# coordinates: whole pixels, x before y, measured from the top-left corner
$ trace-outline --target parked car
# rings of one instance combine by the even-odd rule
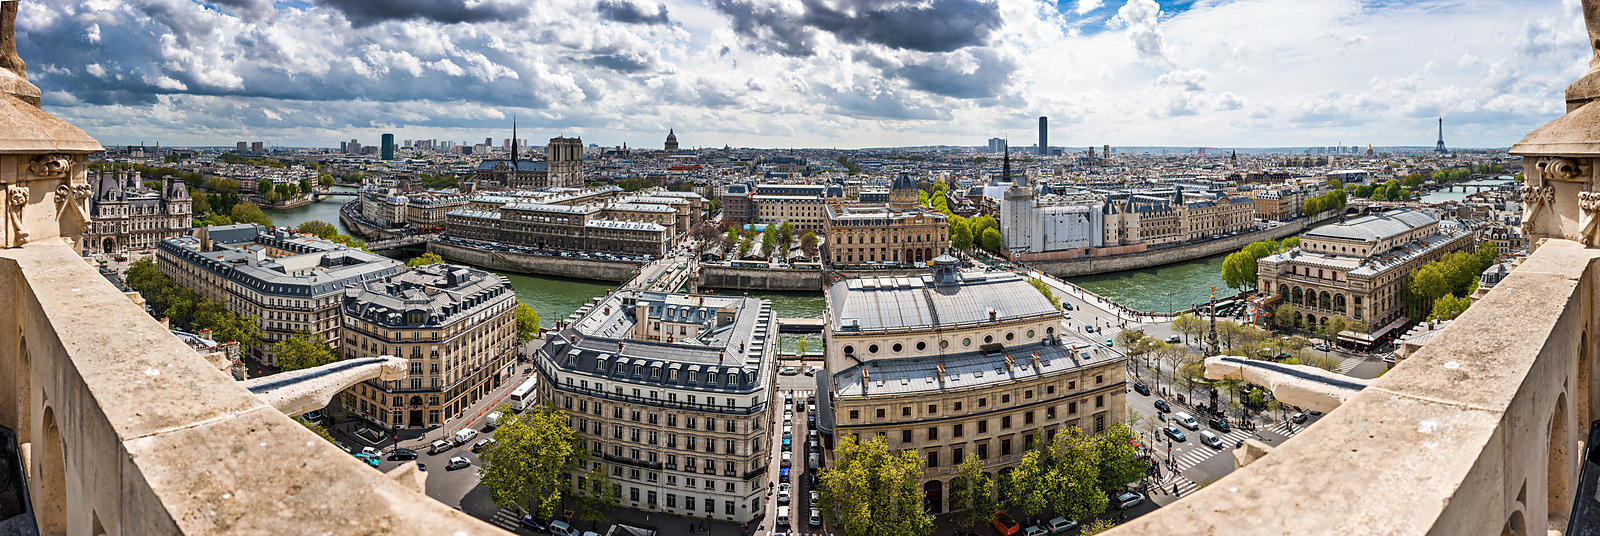
[[[449,441],[441,439],[442,440],[437,440],[431,443],[428,453],[431,455],[435,455],[447,451],[455,446],[454,444]]]
[[[1300,424],[1306,422],[1307,418],[1306,413],[1298,412],[1291,415],[1290,419],[1293,423]]]
[[[1226,420],[1220,417],[1214,417],[1208,420],[1208,425],[1212,428],[1224,433],[1231,432],[1231,427]]]
[[[485,429],[490,430],[497,428],[500,425],[503,415],[499,412],[492,412],[486,416]]]
[[[552,521],[549,525],[549,532],[554,536],[581,536],[581,532],[571,526],[571,525],[564,521]]]
[[[808,525],[812,527],[822,527],[822,520],[818,511],[813,508],[810,512],[808,519]]]
[[[1123,491],[1113,496],[1112,504],[1119,510],[1126,510],[1141,503],[1145,500],[1145,496],[1141,493],[1129,491]]]
[[[1211,447],[1219,450],[1223,448],[1223,444],[1220,438],[1215,434],[1209,431],[1200,431],[1198,434],[1200,438],[1200,442]]]
[[[1151,392],[1150,388],[1145,384],[1139,382],[1134,384],[1133,390],[1138,393],[1145,396],[1150,396]]]
[[[1160,412],[1171,412],[1172,410],[1169,404],[1164,400],[1157,399],[1154,403],[1155,408]]]
[[[397,460],[415,460],[419,457],[415,450],[404,448],[397,448],[390,453],[388,459],[392,461]]]
[[[462,456],[454,456],[449,459],[446,467],[447,471],[459,469],[471,466],[472,464],[470,460]]]
[[[377,455],[364,453],[358,453],[354,455],[356,457],[369,465],[373,467],[378,467],[379,463],[379,459]]]
[[[1071,530],[1077,528],[1078,524],[1075,520],[1068,519],[1063,517],[1057,517],[1052,519],[1048,522],[1047,527],[1051,534],[1060,534]]]
[[[1173,335],[1166,338],[1166,342],[1170,344],[1176,344],[1181,342],[1182,340],[1178,335]]]
[[[792,438],[783,438],[781,446],[783,451],[792,451]]]
[[[1020,526],[1010,515],[1003,511],[998,511],[991,515],[991,525],[998,531],[1001,536],[1011,536],[1020,532]]]
[[[796,367],[784,367],[778,372],[782,375],[787,375],[791,376],[800,373]]]
[[[1186,428],[1193,430],[1199,430],[1200,426],[1198,421],[1192,416],[1184,412],[1178,412],[1173,415],[1173,421]]]
[[[524,514],[520,520],[520,525],[525,528],[538,532],[550,532],[549,524],[545,521],[532,514]]]
[[[1023,532],[1025,536],[1049,536],[1049,531],[1043,527],[1038,525],[1033,525],[1026,527]]]
[[[1062,304],[1065,309],[1069,311],[1073,310],[1074,308],[1072,304],[1064,301]]]
[[[1163,433],[1173,440],[1178,442],[1182,442],[1186,441],[1186,437],[1183,433],[1177,426],[1169,424],[1163,427]]]
[[[787,468],[792,466],[792,452],[786,451],[781,454],[781,467]]]
[[[484,438],[474,443],[470,450],[473,452],[480,452],[484,449],[494,444],[496,440],[493,438]]]
[[[780,505],[789,504],[791,501],[791,485],[787,483],[780,483],[777,487],[777,500]]]

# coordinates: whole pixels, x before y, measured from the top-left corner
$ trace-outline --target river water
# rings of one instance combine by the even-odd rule
[[[1425,194],[1420,198],[1423,203],[1463,202],[1467,196],[1478,191],[1478,188],[1464,188],[1460,186],[1487,186],[1491,187],[1502,186],[1514,183],[1514,178],[1509,176],[1501,176],[1494,179],[1486,179],[1458,184],[1454,191],[1440,190]]]
[[[1143,269],[1068,278],[1067,281],[1132,309],[1147,312],[1165,312],[1184,309],[1208,301],[1212,285],[1216,286],[1218,297],[1233,295],[1236,291],[1223,285],[1220,275],[1226,253],[1184,262]]]
[[[1070,278],[1070,282],[1131,308],[1143,311],[1168,311],[1169,294],[1172,309],[1183,309],[1206,301],[1210,286],[1217,285],[1219,295],[1233,294],[1221,283],[1220,274],[1224,254],[1186,262],[1146,269]],[[539,314],[542,326],[549,327],[568,316],[583,304],[614,289],[614,283],[556,277],[497,272],[511,282],[519,300],[533,308]],[[825,303],[821,293],[720,291],[727,294],[738,294],[769,300],[779,317],[822,318]],[[350,201],[349,197],[330,197],[316,203],[294,209],[266,211],[279,226],[295,226],[307,220],[319,220],[334,224],[343,233],[349,233],[338,219],[340,205]],[[781,347],[788,352],[797,351],[801,339],[807,340],[807,353],[820,352],[820,336],[780,336]]]
[[[583,304],[614,289],[617,285],[607,282],[500,272],[496,272],[510,281],[520,301],[530,306],[539,314],[542,327],[552,327],[558,321],[563,320]],[[348,197],[328,197],[318,202],[301,207],[283,210],[264,210],[277,225],[293,227],[310,220],[320,220],[335,225],[342,234],[349,232],[339,220],[339,207],[352,199]],[[823,313],[824,301],[820,293],[723,291],[770,300],[776,313],[781,317],[820,318]],[[792,351],[796,349],[801,338],[809,338],[808,351],[818,350],[819,337],[795,337],[783,336],[782,341],[784,349]],[[335,186],[335,190],[352,191],[355,188]]]

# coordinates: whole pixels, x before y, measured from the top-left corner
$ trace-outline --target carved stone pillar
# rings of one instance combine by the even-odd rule
[[[92,192],[87,183],[87,164],[89,155],[105,151],[100,144],[81,130],[41,110],[39,90],[27,81],[23,63],[17,55],[12,31],[17,9],[17,1],[0,2],[0,248],[20,247],[31,242],[64,239],[81,252],[79,240],[89,224],[88,199]]]
[[[1526,178],[1522,190],[1524,234],[1534,248],[1542,238],[1562,238],[1580,242],[1590,247],[1600,247],[1600,157],[1600,104],[1595,103],[1600,97],[1600,0],[1582,0],[1582,10],[1594,59],[1590,63],[1590,71],[1566,89],[1567,114],[1535,130],[1511,148],[1511,154],[1523,157]]]

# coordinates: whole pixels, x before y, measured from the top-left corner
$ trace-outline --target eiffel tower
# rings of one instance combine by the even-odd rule
[[[1436,153],[1446,153],[1448,152],[1446,148],[1442,133],[1442,117],[1440,117],[1438,121],[1439,121],[1439,130],[1438,139],[1436,143]]]

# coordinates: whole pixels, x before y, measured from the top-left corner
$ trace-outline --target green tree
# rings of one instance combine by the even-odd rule
[[[1447,294],[1438,298],[1434,301],[1431,313],[1429,317],[1430,320],[1451,320],[1457,317],[1467,309],[1472,300],[1465,298],[1458,298],[1452,295]]]
[[[1189,337],[1195,337],[1205,331],[1206,325],[1204,321],[1197,315],[1193,313],[1184,313],[1174,318],[1172,322],[1173,329],[1184,335],[1186,339]]]
[[[298,232],[315,235],[320,238],[329,239],[339,234],[335,226],[326,222],[318,220],[309,220],[300,224],[296,229]]]
[[[326,428],[316,423],[310,421],[303,417],[295,416],[294,420],[317,435],[330,443],[339,444],[331,435]]]
[[[286,340],[278,342],[271,347],[282,371],[290,371],[316,367],[338,361],[338,356],[326,342],[319,339],[313,339],[309,334],[301,332]]]
[[[1299,317],[1300,310],[1296,307],[1287,304],[1283,304],[1276,307],[1272,314],[1272,321],[1274,325],[1286,329],[1296,327],[1296,318]]]
[[[298,182],[298,187],[299,191],[308,193],[313,191],[311,183],[308,179],[303,178]]]
[[[328,188],[334,185],[335,181],[332,175],[324,172],[319,174],[318,181],[319,185],[324,188]]]
[[[519,301],[515,309],[515,318],[518,340],[519,344],[529,342],[538,336],[540,332],[540,318],[537,312],[526,304]]]
[[[272,191],[273,191],[273,185],[270,181],[262,179],[257,181],[257,185],[258,193],[264,195]]]
[[[1100,534],[1118,526],[1116,523],[1106,519],[1097,519],[1083,526],[1080,530],[1079,536],[1091,536]]]
[[[547,518],[555,518],[559,512],[566,491],[562,474],[581,468],[585,451],[576,433],[567,423],[567,416],[549,405],[541,404],[501,424],[494,433],[496,441],[480,454],[479,474],[494,503],[503,508],[525,510]],[[503,416],[513,415],[508,404],[499,408]]]
[[[927,536],[933,532],[933,516],[925,511],[923,504],[925,499],[921,484],[924,467],[923,459],[916,450],[890,451],[881,436],[875,436],[865,442],[859,442],[855,434],[844,434],[835,450],[836,464],[820,471],[819,491],[821,511],[844,534],[850,536]]]
[[[1057,310],[1061,309],[1060,302],[1057,301],[1051,289],[1042,279],[1034,278],[1027,279],[1031,285],[1046,298],[1046,300],[1054,306]]]
[[[1304,201],[1303,210],[1306,215],[1312,216],[1322,212],[1321,200],[1318,198],[1311,198]]]
[[[993,228],[985,228],[981,236],[981,240],[982,248],[990,253],[999,254],[1003,245],[1001,233],[997,230]]]
[[[257,204],[249,203],[239,203],[232,206],[230,216],[233,221],[239,223],[253,223],[269,226],[273,224],[271,218],[262,211]]]
[[[986,524],[990,514],[998,509],[995,499],[995,487],[994,478],[985,472],[983,463],[974,453],[968,452],[966,458],[957,466],[955,475],[950,479],[950,507],[955,516],[955,524],[959,527],[967,527],[979,530]]]
[[[801,251],[809,258],[817,258],[818,238],[814,232],[808,232],[801,237]]]
[[[961,217],[960,221],[951,221],[950,226],[950,234],[951,246],[957,249],[962,250],[970,249],[973,245],[974,238],[970,228],[966,223],[965,219]]]
[[[776,226],[768,224],[761,236],[761,249],[765,257],[771,257],[777,246],[777,236]]]
[[[610,509],[618,505],[621,499],[621,486],[613,482],[604,471],[590,471],[587,476],[587,487],[578,486],[574,488],[575,510],[576,520],[599,524],[608,522]]]
[[[406,261],[407,267],[418,267],[445,262],[442,257],[432,252],[427,252]]]
[[[1299,247],[1300,243],[1300,237],[1296,236],[1292,236],[1283,240],[1283,241],[1280,245],[1280,250],[1290,250]]]
[[[227,216],[219,214],[212,214],[201,221],[196,225],[202,227],[216,225],[230,225],[234,223],[232,219]]]

